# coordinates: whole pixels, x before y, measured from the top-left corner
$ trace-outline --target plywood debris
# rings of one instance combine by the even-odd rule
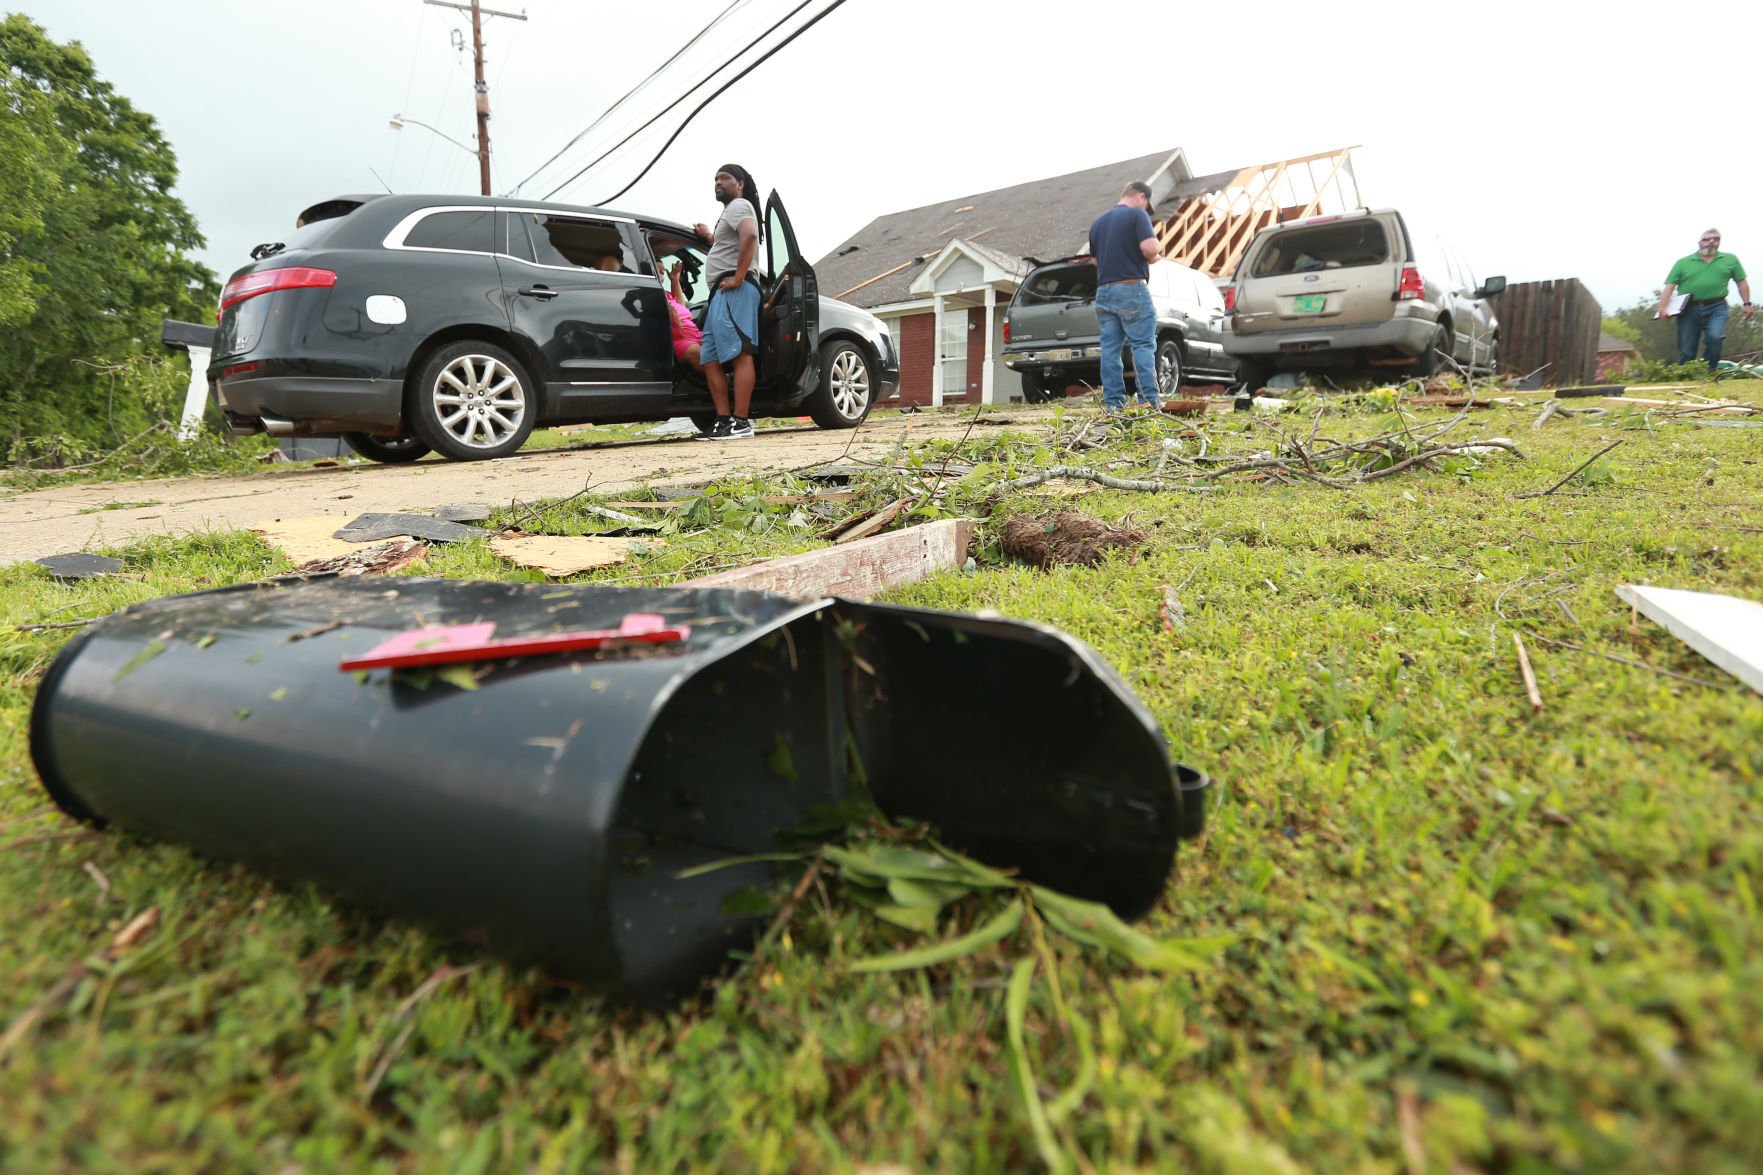
[[[338,559],[361,552],[361,545],[332,537],[344,519],[336,515],[315,517],[279,519],[254,525],[249,529],[263,537],[269,545],[279,550],[296,566],[302,566],[316,561]],[[400,535],[387,537],[408,540],[413,536]]]
[[[493,537],[488,544],[496,554],[519,566],[537,570],[555,578],[625,563],[634,549],[656,548],[665,545],[658,539],[635,540],[584,536],[509,535]]]

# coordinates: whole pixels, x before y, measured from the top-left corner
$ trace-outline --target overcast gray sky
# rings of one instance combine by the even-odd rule
[[[1451,240],[1479,272],[1517,281],[1578,276],[1609,310],[1648,295],[1708,225],[1722,228],[1727,249],[1763,272],[1763,156],[1739,111],[1756,104],[1751,75],[1721,72],[1758,44],[1763,20],[1754,4],[1681,8],[1478,0],[1477,4],[1317,3],[1079,5],[1031,0],[850,0],[706,109],[618,206],[689,222],[712,219],[711,177],[720,162],[740,162],[785,198],[805,253],[819,258],[879,214],[1180,146],[1198,174],[1358,144],[1355,161],[1363,197]],[[300,209],[329,195],[380,189],[375,172],[398,191],[476,192],[473,155],[420,127],[388,128],[394,112],[429,123],[467,145],[474,139],[468,15],[415,0],[31,0],[18,6],[59,41],[80,40],[109,82],[158,120],[178,155],[181,193],[210,242],[203,257],[224,279],[259,241],[277,239]],[[527,21],[487,20],[495,190],[505,193],[537,170],[521,194],[544,196],[800,0],[744,0],[702,48],[665,73],[630,107],[542,171],[541,165],[732,1],[524,0]],[[677,113],[556,194],[557,200],[596,204],[626,185],[678,124]],[[486,0],[493,7],[520,11],[523,0]]]

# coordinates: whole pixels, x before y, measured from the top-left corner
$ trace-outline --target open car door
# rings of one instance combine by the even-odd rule
[[[761,349],[760,379],[768,392],[781,398],[810,390],[818,377],[817,364],[818,320],[818,288],[813,270],[801,253],[786,212],[775,190],[766,201],[765,218],[766,281],[760,319]]]

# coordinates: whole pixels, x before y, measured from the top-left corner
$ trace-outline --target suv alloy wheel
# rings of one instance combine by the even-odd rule
[[[459,460],[491,459],[516,451],[534,429],[537,407],[532,384],[521,363],[500,346],[472,340],[465,340],[443,346],[431,355],[421,369],[408,405],[408,423],[419,439],[448,458]]]
[[[861,347],[849,341],[836,339],[828,342],[821,349],[821,385],[808,404],[811,417],[818,426],[829,429],[854,427],[864,419],[871,405],[872,387],[872,371],[869,358]]]
[[[1178,393],[1183,373],[1180,344],[1171,338],[1159,342],[1156,352],[1156,372],[1157,392],[1159,400],[1175,397]]]

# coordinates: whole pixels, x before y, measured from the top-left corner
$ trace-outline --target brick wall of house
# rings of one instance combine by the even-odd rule
[[[1597,356],[1595,374],[1597,382],[1612,382],[1627,369],[1637,356],[1635,351],[1617,350],[1619,351],[1600,351]]]

